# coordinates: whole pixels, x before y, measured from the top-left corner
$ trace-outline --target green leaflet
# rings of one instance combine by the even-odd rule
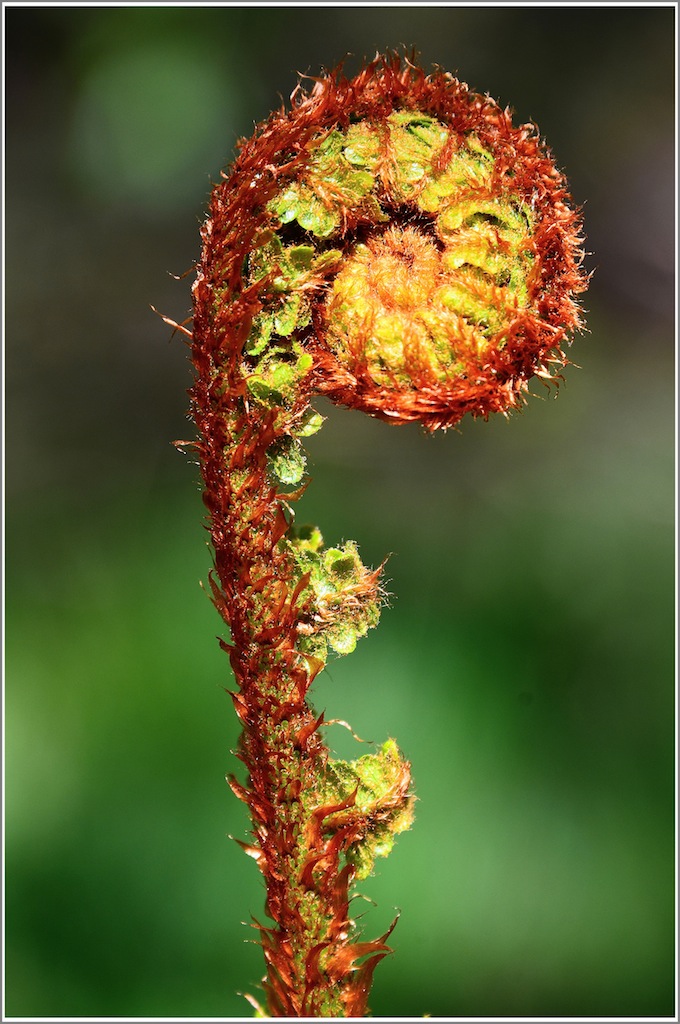
[[[393,847],[395,836],[409,828],[412,824],[414,798],[408,794],[408,766],[402,757],[394,740],[388,739],[377,753],[367,754],[353,761],[330,760],[324,770],[321,800],[330,805],[344,803],[355,793],[354,803],[335,817],[337,825],[356,819],[363,823],[363,836],[348,848],[347,859],[354,866],[357,879],[365,879],[372,872],[375,858],[387,856]]]
[[[297,579],[308,575],[309,579],[299,598],[306,610],[301,629],[299,645],[301,650],[325,662],[329,648],[341,655],[351,653],[362,636],[379,622],[381,601],[371,574],[362,563],[355,543],[350,541],[338,548],[324,548],[321,534],[317,527],[292,528],[282,543],[287,544],[294,558]]]

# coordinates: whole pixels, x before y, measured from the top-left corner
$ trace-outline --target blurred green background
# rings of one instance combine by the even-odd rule
[[[6,8],[7,502],[6,642],[6,1013],[11,1016],[250,1016],[240,992],[256,993],[263,966],[249,918],[262,915],[263,893],[257,869],[226,836],[247,837],[246,813],[224,783],[237,739],[228,664],[214,640],[222,625],[199,584],[210,567],[196,467],[170,445],[192,434],[185,414],[190,373],[185,346],[148,307],[182,320],[190,310],[190,272],[209,188],[243,136],[295,87],[295,71],[314,73],[350,54],[348,72],[377,50],[404,44],[539,124],[584,208],[593,284],[586,298],[589,333],[577,338],[559,399],[539,388],[524,414],[431,438],[338,409],[310,447],[313,479],[297,515],[320,524],[328,543],[356,538],[368,565],[390,553],[391,608],[354,655],[333,662],[316,687],[316,703],[374,742],[394,735],[414,765],[417,823],[361,889],[373,901],[355,903],[369,935],[378,935],[401,909],[391,956],[377,970],[371,1003],[375,1016],[660,1016],[674,1013],[674,9],[670,7],[74,7]],[[328,739],[343,757],[365,752],[337,725]]]

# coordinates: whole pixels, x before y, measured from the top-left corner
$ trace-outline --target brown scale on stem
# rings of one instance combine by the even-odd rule
[[[248,775],[244,785],[231,778],[232,789],[251,811],[253,843],[243,844],[265,877],[268,925],[258,924],[266,965],[265,1012],[272,1016],[365,1016],[372,972],[388,950],[386,935],[362,942],[349,915],[351,887],[411,824],[410,766],[390,739],[376,752],[349,762],[332,760],[320,733],[324,721],[307,699],[310,687],[331,651],[347,654],[378,619],[382,598],[380,571],[363,567],[354,543],[327,549],[317,528],[294,525],[293,506],[306,487],[303,441],[323,423],[310,402],[318,394],[394,423],[420,422],[429,431],[454,425],[464,416],[506,412],[523,404],[532,375],[554,383],[567,360],[561,346],[580,325],[576,295],[585,289],[578,215],[571,207],[565,182],[531,126],[513,127],[510,113],[442,71],[429,75],[405,59],[379,56],[351,80],[336,72],[316,78],[308,93],[299,83],[288,110],[277,111],[241,144],[234,165],[213,190],[193,292],[194,310],[191,346],[195,377],[190,396],[215,563],[210,578],[213,601],[231,632],[227,650],[238,688],[230,696],[243,727],[238,753]]]

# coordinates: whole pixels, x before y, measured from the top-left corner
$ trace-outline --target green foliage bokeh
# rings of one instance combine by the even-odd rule
[[[185,417],[190,374],[186,351],[148,305],[182,321],[189,313],[190,270],[208,190],[242,137],[295,87],[295,74],[405,44],[539,124],[584,207],[593,283],[587,299],[589,334],[577,339],[558,401],[539,386],[524,414],[431,438],[322,405],[329,422],[309,444],[312,482],[297,515],[319,524],[328,544],[355,538],[367,564],[387,563],[392,598],[380,624],[347,659],[333,661],[316,685],[315,702],[371,742],[394,736],[414,765],[417,822],[361,889],[370,900],[353,904],[374,936],[401,910],[392,956],[378,968],[371,1003],[375,1016],[660,1016],[674,1012],[674,892],[673,10],[666,8],[437,7],[131,8],[6,8],[7,124],[6,1014],[21,1016],[237,1017],[251,1014],[240,992],[256,994],[262,959],[249,921],[264,914],[258,869],[227,836],[247,837],[246,813],[225,785],[239,731],[229,699],[230,672],[214,638],[223,628],[200,583],[210,567],[196,467],[170,444],[192,434]],[[343,757],[366,752],[337,724],[328,739]]]

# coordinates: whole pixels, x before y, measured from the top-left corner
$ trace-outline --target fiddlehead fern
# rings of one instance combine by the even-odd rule
[[[317,527],[296,527],[292,509],[306,484],[303,441],[323,425],[311,402],[317,394],[395,423],[418,421],[430,431],[522,404],[532,375],[554,382],[566,360],[561,346],[580,321],[575,295],[584,289],[578,221],[562,179],[531,126],[513,127],[509,113],[445,73],[426,74],[406,60],[379,57],[350,81],[337,72],[317,79],[309,92],[297,86],[290,111],[276,112],[243,144],[234,165],[212,194],[194,289],[192,405],[214,556],[212,598],[232,634],[226,648],[238,686],[231,698],[244,728],[238,753],[247,770],[247,784],[230,783],[252,813],[253,843],[247,847],[266,879],[268,925],[259,926],[266,963],[266,1012],[273,1016],[363,1016],[373,969],[388,950],[385,939],[361,941],[349,916],[350,887],[411,823],[410,769],[393,740],[353,762],[332,761],[319,733],[323,722],[306,697],[330,650],[345,655],[378,619],[381,602],[380,571],[364,567],[354,543],[327,548]]]

